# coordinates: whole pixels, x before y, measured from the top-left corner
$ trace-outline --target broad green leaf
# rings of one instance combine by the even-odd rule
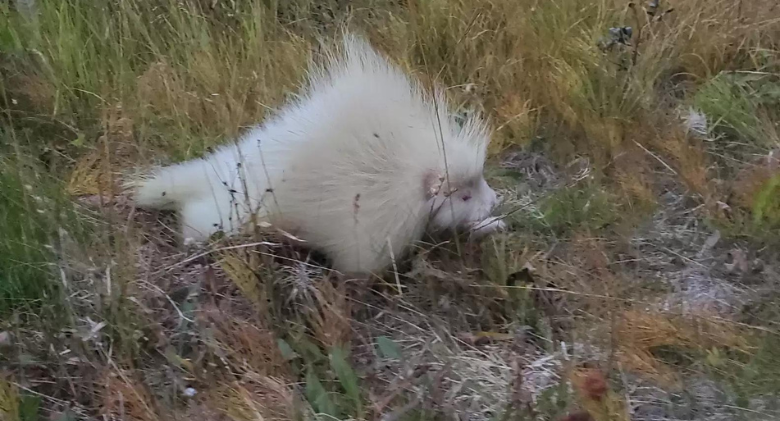
[[[334,402],[330,399],[328,392],[324,387],[317,376],[312,367],[309,367],[306,377],[306,385],[305,392],[308,400],[316,412],[326,414],[337,419],[342,419],[337,407]]]
[[[342,347],[336,346],[331,351],[329,357],[331,366],[348,397],[353,401],[358,414],[362,413],[362,408],[361,395],[358,377],[349,363],[347,359],[347,354]]]
[[[396,342],[386,336],[379,336],[376,341],[378,349],[383,358],[401,359],[402,355],[400,347],[396,343]]]
[[[292,348],[289,343],[282,339],[278,339],[277,342],[279,348],[285,360],[289,361],[299,356]]]
[[[19,403],[19,417],[20,421],[34,421],[39,419],[39,411],[41,400],[41,398],[37,396],[28,395],[24,395],[20,396]]]

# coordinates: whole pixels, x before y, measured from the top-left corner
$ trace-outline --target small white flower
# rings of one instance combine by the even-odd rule
[[[692,107],[690,107],[687,111],[682,114],[682,119],[688,132],[698,136],[705,137],[707,136],[708,130],[707,118],[705,114],[699,112]]]

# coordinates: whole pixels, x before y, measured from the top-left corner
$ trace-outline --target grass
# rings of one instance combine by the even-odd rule
[[[774,276],[778,269],[778,103],[780,50],[780,8],[772,1],[661,1],[655,10],[644,3],[610,0],[254,1],[248,2],[71,0],[35,2],[32,16],[9,4],[0,5],[0,344],[0,411],[3,419],[234,419],[406,419],[573,419],[584,410],[595,420],[660,419],[775,419],[778,414],[780,386],[776,348],[780,318]],[[183,250],[170,244],[167,219],[133,210],[117,186],[124,175],[152,163],[184,160],[199,156],[266,117],[296,91],[318,40],[335,35],[345,26],[357,30],[424,83],[442,82],[462,112],[485,112],[495,128],[487,174],[502,195],[511,231],[473,245],[423,244],[400,273],[372,283],[337,283],[325,269],[303,263],[307,255],[246,238],[224,240],[202,250]]]
[[[61,286],[57,279],[57,253],[70,242],[78,243],[91,235],[90,222],[72,206],[61,182],[52,178],[39,162],[21,154],[23,140],[12,129],[2,134],[4,156],[0,173],[0,201],[3,211],[0,220],[0,235],[3,239],[2,246],[2,264],[4,281],[0,287],[0,313],[8,317],[16,308],[26,308],[31,315],[38,313],[50,315],[62,310],[63,298]]]
[[[40,226],[40,222],[30,218],[30,213],[37,213],[35,208],[29,202],[33,200],[27,192],[23,180],[14,167],[6,164],[2,176],[3,194],[2,198],[3,210],[2,237],[4,238],[3,263],[5,280],[0,293],[4,313],[17,306],[45,296],[56,295],[56,285],[50,280],[51,274],[47,269],[50,258],[45,252],[44,245],[47,239],[45,228]]]

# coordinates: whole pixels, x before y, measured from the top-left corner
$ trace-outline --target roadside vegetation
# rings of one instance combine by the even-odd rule
[[[290,420],[294,419],[437,420],[770,420],[780,418],[780,113],[780,6],[776,1],[678,0],[635,2],[620,0],[255,0],[242,2],[201,0],[0,1],[0,420]],[[137,211],[120,187],[123,177],[152,165],[196,158],[259,122],[296,91],[320,39],[330,40],[346,27],[360,33],[420,80],[444,84],[461,111],[485,113],[495,130],[486,174],[501,194],[509,231],[475,244],[456,240],[422,245],[384,279],[342,283],[302,250],[290,250],[265,237],[222,239],[197,250],[174,242],[175,216]]]

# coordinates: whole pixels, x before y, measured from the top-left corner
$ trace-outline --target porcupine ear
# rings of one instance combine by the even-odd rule
[[[446,183],[445,176],[437,171],[433,170],[428,170],[423,177],[423,188],[425,199],[429,200],[437,195],[442,189]]]

